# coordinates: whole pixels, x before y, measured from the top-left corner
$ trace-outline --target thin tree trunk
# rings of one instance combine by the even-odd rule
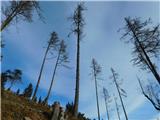
[[[121,120],[120,117],[118,105],[116,100],[114,96],[115,106],[116,104],[116,109],[118,117],[119,120]]]
[[[107,115],[108,120],[110,120],[109,115],[109,113],[107,100],[105,97],[105,103]]]
[[[120,93],[118,85],[114,74],[113,72],[114,82],[115,84],[119,95],[122,106],[126,120],[128,120],[128,117],[125,109],[121,95],[121,93]]]
[[[75,92],[74,107],[74,108],[73,112],[75,113],[73,113],[76,118],[78,114],[79,97],[79,92],[80,78],[80,30],[79,26],[80,28],[80,24],[78,21],[78,26],[77,41],[77,54],[76,63],[77,61],[76,66],[76,87]]]
[[[56,72],[57,68],[60,55],[60,50],[58,54],[58,55],[55,66],[54,71],[52,77],[51,83],[49,89],[47,96],[45,99],[44,103],[46,104],[49,98],[53,84],[54,79]]]
[[[154,66],[146,52],[138,38],[135,32],[132,28],[131,24],[130,23],[127,19],[125,19],[131,30],[135,38],[140,46],[140,47],[144,54],[146,58],[146,60],[147,60],[149,65],[151,65],[148,67],[152,69],[150,69],[154,76],[157,80],[160,85],[160,77]]]
[[[95,83],[96,95],[97,106],[98,116],[98,120],[100,120],[100,117],[99,104],[98,94],[97,81],[95,73],[95,68],[94,71]]]
[[[40,82],[42,74],[42,73],[44,66],[45,61],[47,56],[48,50],[49,52],[50,43],[49,43],[45,53],[41,67],[38,79],[35,90],[33,94],[32,100],[34,100],[36,97],[37,92]]]

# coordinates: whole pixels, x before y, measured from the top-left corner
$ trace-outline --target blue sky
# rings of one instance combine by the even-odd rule
[[[84,14],[86,24],[84,28],[85,36],[81,42],[81,53],[80,92],[80,97],[79,110],[84,113],[88,117],[93,118],[97,117],[96,99],[95,98],[94,82],[89,74],[91,73],[90,67],[92,58],[95,58],[102,67],[103,72],[101,76],[105,81],[99,81],[99,85],[100,111],[102,118],[106,119],[106,112],[102,95],[101,87],[103,86],[107,88],[110,92],[112,94],[117,92],[114,85],[110,79],[111,73],[110,68],[112,67],[120,74],[120,78],[124,78],[122,86],[127,92],[128,97],[123,99],[130,120],[156,120],[156,118],[160,118],[160,112],[159,114],[141,93],[136,79],[136,75],[140,76],[143,79],[149,78],[154,79],[152,75],[140,70],[129,61],[132,59],[131,53],[132,45],[124,44],[124,42],[119,40],[123,33],[116,32],[118,29],[123,27],[125,23],[124,18],[129,16],[134,17],[141,17],[142,21],[152,17],[154,25],[159,23],[159,2],[85,2],[87,9]],[[2,32],[2,39],[4,39],[6,45],[2,52],[4,56],[2,63],[2,71],[9,69],[20,68],[23,72],[23,84],[17,84],[12,88],[15,92],[19,87],[22,91],[30,82],[35,86],[36,84],[40,67],[45,50],[45,47],[52,31],[56,31],[58,34],[60,39],[64,39],[68,46],[69,59],[70,63],[67,64],[73,69],[59,68],[53,85],[52,93],[49,102],[60,101],[63,107],[67,102],[71,102],[74,100],[75,80],[75,49],[76,39],[74,35],[67,37],[71,27],[71,22],[66,19],[71,16],[77,3],[75,2],[54,2],[49,1],[47,2],[40,2],[46,24],[38,20],[37,16],[34,16],[34,22],[31,23],[21,22],[15,25],[10,25],[6,30]],[[38,96],[45,97],[52,75],[55,59],[46,62],[43,74],[38,92]],[[110,105],[110,115],[113,120],[117,120],[117,116],[115,110],[114,100]],[[125,119],[121,108],[120,107],[122,120]],[[155,61],[159,68],[160,69],[159,61]]]

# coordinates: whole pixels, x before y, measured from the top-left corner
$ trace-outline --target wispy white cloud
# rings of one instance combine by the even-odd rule
[[[105,82],[100,81],[99,92],[100,111],[102,116],[106,118],[106,112],[104,102],[101,91],[102,86],[106,87],[109,91],[111,95],[117,92],[114,84],[110,85],[111,81],[108,77],[111,75],[110,68],[112,67],[120,74],[120,78],[124,79],[122,87],[127,91],[128,97],[123,99],[125,104],[128,115],[134,112],[142,106],[146,99],[140,94],[142,93],[138,90],[138,83],[136,79],[136,74],[141,74],[142,78],[145,78],[146,74],[139,72],[137,68],[132,66],[130,62],[131,58],[131,45],[126,45],[121,41],[119,39],[121,34],[116,31],[122,27],[123,22],[123,18],[129,15],[134,16],[138,13],[131,12],[131,10],[126,10],[125,7],[126,3],[122,5],[123,4],[119,2],[115,3],[109,2],[95,2],[91,3],[86,1],[87,10],[84,15],[85,15],[86,24],[84,28],[84,31],[86,35],[81,43],[81,64],[80,73],[81,77],[80,86],[80,111],[85,113],[89,117],[93,118],[97,118],[97,113],[95,91],[95,87],[94,82],[89,74],[91,70],[90,65],[92,57],[94,57],[97,59],[98,63],[102,65],[103,71],[102,78],[104,78]],[[18,61],[24,61],[23,65],[19,65],[24,68],[24,75],[27,76],[34,85],[36,84],[39,72],[40,67],[44,53],[45,49],[41,49],[46,45],[47,40],[49,39],[49,35],[53,28],[58,30],[63,39],[65,38],[69,32],[70,26],[69,21],[65,20],[66,26],[56,27],[61,24],[55,19],[61,20],[59,19],[70,15],[73,10],[76,3],[66,3],[67,8],[61,12],[65,12],[63,15],[59,12],[45,11],[47,14],[47,16],[52,16],[52,18],[47,18],[49,23],[48,24],[36,23],[29,24],[27,23],[20,24],[20,29],[19,33],[15,32],[15,28],[11,27],[11,30],[8,31],[3,35],[8,36],[6,41],[8,53],[12,54],[17,54],[21,58],[15,58],[14,65]],[[70,99],[74,100],[75,84],[75,42],[73,35],[72,37],[66,39],[69,47],[68,49],[70,53],[70,61],[69,65],[73,69],[66,69],[62,68],[58,69],[53,86],[52,95],[56,94],[57,95]],[[47,91],[49,85],[51,80],[52,74],[54,67],[54,60],[49,60],[51,61],[47,61],[44,69],[44,73],[40,84],[40,88]],[[114,111],[110,112],[113,120],[117,116]],[[115,108],[114,101],[110,105],[110,109]],[[139,11],[138,15],[147,16]],[[53,10],[60,10],[60,7],[58,7]],[[13,55],[6,57],[7,58],[15,57]],[[47,10],[52,10],[52,8],[48,8]],[[56,5],[50,4],[51,7]],[[144,7],[144,9],[148,9],[148,7]],[[123,114],[121,111],[121,115],[123,118]],[[43,7],[46,7],[44,2]],[[57,18],[54,16],[61,16]],[[54,21],[56,25],[51,22]],[[130,6],[134,6],[130,4]],[[63,34],[60,32],[64,32]]]

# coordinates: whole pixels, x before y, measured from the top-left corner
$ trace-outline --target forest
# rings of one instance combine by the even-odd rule
[[[160,1],[149,2],[143,1],[138,2],[116,1],[83,1],[35,1],[13,0],[11,1],[1,1],[1,116],[2,120],[160,120],[160,46],[159,7]]]

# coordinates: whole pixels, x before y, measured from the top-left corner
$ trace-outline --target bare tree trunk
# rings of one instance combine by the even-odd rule
[[[118,105],[116,100],[114,96],[115,106],[116,104],[116,109],[118,117],[119,120],[121,120],[120,117]]]
[[[41,67],[38,79],[35,90],[33,94],[32,100],[34,100],[36,97],[37,92],[40,82],[42,74],[42,73],[44,66],[45,61],[47,56],[48,50],[49,52],[50,43],[49,43],[45,53]]]
[[[114,82],[116,86],[120,99],[121,103],[124,113],[126,120],[128,120],[128,117],[125,109],[121,95],[121,94],[119,90],[118,84],[116,80],[114,72],[112,71],[113,72]]]
[[[96,74],[95,76],[95,72],[94,70],[95,83],[96,95],[97,106],[98,116],[98,120],[100,120],[100,116],[99,105],[98,92],[97,83]]]
[[[55,66],[54,71],[52,77],[51,83],[49,89],[47,96],[45,99],[44,103],[46,104],[49,98],[53,84],[54,79],[56,72],[57,68],[60,55],[60,50],[58,54],[58,55]]]
[[[78,26],[77,30],[78,28],[77,39],[77,58],[76,63],[77,61],[76,66],[76,87],[75,92],[74,107],[74,111],[73,109],[74,114],[73,112],[74,116],[76,116],[77,118],[78,112],[79,98],[79,92],[80,78],[80,30],[79,26],[80,28],[80,24],[78,21]]]
[[[145,56],[148,63],[147,65],[150,65],[147,67],[149,67],[154,76],[157,80],[160,85],[160,77],[154,66],[146,52],[144,48],[138,38],[135,32],[132,28],[132,27],[130,23],[127,19],[125,19],[133,34],[140,47],[143,52],[143,53]]]
[[[110,120],[109,116],[108,103],[106,97],[105,99],[105,103],[106,107],[107,115],[108,120]]]

